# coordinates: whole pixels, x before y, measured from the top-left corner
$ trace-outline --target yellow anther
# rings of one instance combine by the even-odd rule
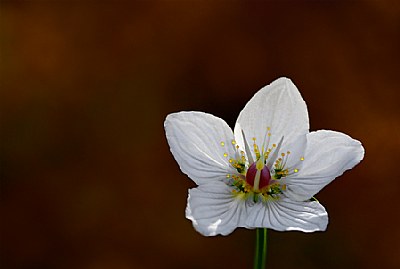
[[[269,136],[271,136],[271,133],[266,134]]]
[[[304,157],[301,157],[300,160],[303,161],[304,161]]]
[[[267,127],[267,130],[270,131],[270,127]]]
[[[239,149],[239,145],[236,145],[236,148]]]
[[[236,141],[234,140],[232,140],[232,144],[235,145],[236,143]]]
[[[285,184],[283,185],[282,186],[282,190],[286,190],[287,189],[287,185]]]
[[[275,148],[276,146],[276,144],[274,144],[271,146]]]
[[[288,156],[291,152],[289,151],[287,151]]]
[[[228,174],[227,173],[226,178],[230,178],[231,176],[232,175]]]
[[[220,145],[223,146],[226,144],[223,142],[221,142]]]
[[[226,157],[229,155],[226,153],[224,153],[223,156]]]
[[[281,153],[281,156],[284,157],[285,155],[285,153]]]
[[[297,173],[298,171],[298,169],[294,169],[294,172]]]
[[[234,161],[231,159],[229,159],[229,163],[232,163]]]

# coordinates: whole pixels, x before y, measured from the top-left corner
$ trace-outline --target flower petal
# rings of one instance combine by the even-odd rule
[[[255,204],[249,211],[246,223],[246,228],[255,228],[264,227],[279,231],[290,231],[292,230],[306,232],[325,231],[328,223],[328,216],[324,207],[319,202],[296,202],[285,197],[277,201]]]
[[[245,135],[247,139],[255,138],[260,148],[266,139],[267,131],[267,127],[270,127],[271,139],[270,143],[277,143],[284,137],[283,143],[290,144],[295,137],[299,135],[308,133],[309,127],[308,114],[306,105],[295,85],[287,78],[279,78],[263,88],[255,94],[253,98],[249,101],[239,115],[236,123],[240,125],[240,129],[235,127],[235,139],[238,135],[236,130],[243,129]]]
[[[191,220],[195,229],[204,236],[213,236],[218,234],[227,235],[240,225],[240,221],[243,217],[245,213],[245,202],[234,198],[231,187],[220,181],[217,181],[201,185],[196,188],[190,189],[186,211],[186,217]]]
[[[352,168],[362,160],[364,155],[364,149],[359,141],[353,139],[347,135],[342,133],[333,131],[322,130],[320,131],[312,132],[307,135],[307,145],[302,166],[297,173],[290,176],[286,179],[287,187],[287,196],[298,201],[304,201],[311,198],[334,179],[339,176],[345,171]]]
[[[236,172],[229,163],[229,157],[235,157],[235,149],[231,142],[233,138],[232,131],[225,121],[212,115],[201,112],[180,112],[168,115],[164,124],[166,135],[172,154],[180,166],[180,169],[192,179],[198,185],[206,183],[213,180],[225,180],[227,175]]]

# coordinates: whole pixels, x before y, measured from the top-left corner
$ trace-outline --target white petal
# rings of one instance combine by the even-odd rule
[[[352,168],[362,160],[364,155],[364,149],[359,141],[353,139],[343,133],[331,131],[321,130],[322,131],[312,132],[307,135],[307,145],[302,166],[298,172],[288,177],[286,181],[287,185],[287,195],[293,199],[300,201],[308,200],[321,190],[325,186],[331,182],[335,178],[339,176],[345,171]]]
[[[232,145],[233,135],[232,131],[225,121],[212,115],[201,112],[181,112],[168,115],[164,124],[167,139],[172,153],[179,165],[182,171],[186,174],[198,185],[206,183],[213,180],[226,180],[226,175],[236,172],[230,165],[229,160],[230,157],[234,158],[235,154],[234,146]]]
[[[283,136],[285,138],[283,143],[290,144],[295,137],[299,135],[308,133],[309,125],[307,108],[305,103],[296,87],[289,78],[279,78],[256,93],[253,98],[249,101],[239,115],[237,122],[244,131],[245,135],[248,140],[255,137],[257,144],[261,147],[266,138],[267,131],[267,127],[271,127],[271,143],[278,143]],[[238,135],[236,129],[241,129],[235,127],[235,137]]]
[[[226,235],[231,233],[239,224],[245,213],[245,203],[241,200],[235,199],[232,194],[232,188],[222,182],[216,181],[211,183],[201,185],[196,188],[190,189],[186,211],[186,217],[191,220],[195,229],[200,233],[206,236],[213,236],[219,234]]]
[[[264,227],[279,231],[290,231],[292,230],[306,232],[325,231],[328,223],[328,216],[324,207],[317,202],[297,202],[293,201],[288,198],[283,198],[277,201],[256,204],[248,210],[248,217],[246,223],[246,228],[257,228]]]

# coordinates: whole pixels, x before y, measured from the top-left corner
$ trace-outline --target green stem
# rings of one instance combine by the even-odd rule
[[[265,269],[266,262],[267,246],[267,228],[257,228],[256,231],[256,246],[254,260],[254,269]]]

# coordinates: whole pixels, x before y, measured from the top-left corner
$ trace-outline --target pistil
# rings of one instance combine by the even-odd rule
[[[253,186],[254,191],[257,191],[269,185],[271,178],[270,171],[267,166],[263,164],[263,161],[259,160],[258,161],[252,164],[248,169],[246,175],[246,181],[249,185]]]

